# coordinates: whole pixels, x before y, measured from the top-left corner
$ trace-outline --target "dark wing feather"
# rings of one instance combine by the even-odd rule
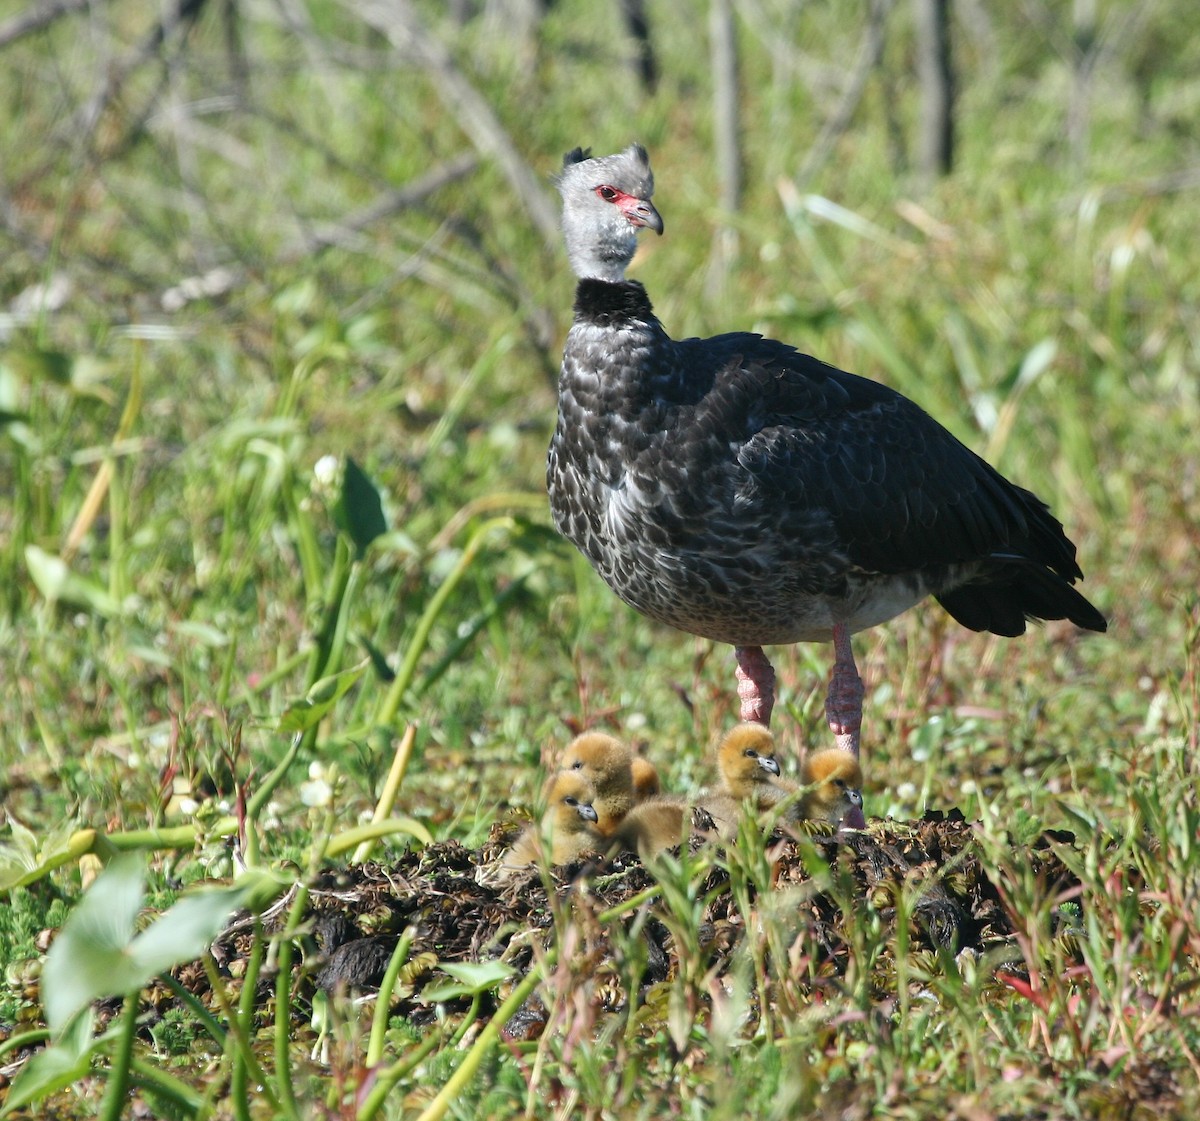
[[[912,402],[883,385],[844,372],[780,344],[748,335],[720,337],[724,346],[743,345],[739,360],[726,366],[723,376],[755,383],[759,393],[756,415],[750,415],[738,459],[781,510],[819,507],[828,510],[852,563],[864,570],[890,574],[967,562],[1005,553],[1047,566],[1069,581],[1081,575],[1071,545],[1043,502],[1003,477]]]

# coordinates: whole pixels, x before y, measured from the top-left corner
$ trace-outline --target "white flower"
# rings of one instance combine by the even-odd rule
[[[327,454],[318,459],[313,468],[314,488],[322,492],[329,492],[333,490],[338,482],[341,466],[339,457],[331,454]]]

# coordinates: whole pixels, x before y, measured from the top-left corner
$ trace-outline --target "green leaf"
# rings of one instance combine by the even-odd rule
[[[421,998],[432,1003],[473,996],[490,990],[514,975],[515,969],[496,959],[475,963],[441,963],[440,968],[456,980],[428,987],[422,991]]]
[[[391,682],[395,677],[395,673],[388,664],[385,654],[381,651],[365,636],[359,636],[358,640],[367,652],[370,663],[377,677],[384,682]]]
[[[192,960],[202,954],[224,927],[230,915],[243,907],[252,885],[240,884],[206,889],[184,896],[131,942],[128,955],[136,970],[139,987],[161,972],[181,962]]]
[[[144,899],[144,869],[141,857],[131,854],[114,859],[88,890],[70,915],[47,955],[42,978],[43,1002],[51,1030],[61,1031],[76,1012],[99,997],[124,993],[141,984],[141,974],[125,953],[135,931],[134,925]]]
[[[35,545],[27,545],[24,552],[27,568],[36,586],[45,599],[52,603],[62,602],[91,611],[105,619],[120,615],[120,606],[108,591],[93,581],[71,571],[67,563],[58,556],[48,553]]]
[[[357,556],[361,558],[370,544],[387,531],[380,494],[374,483],[353,458],[348,458],[343,477],[342,490],[334,511],[335,518],[340,528],[348,534],[356,548]]]
[[[23,1066],[12,1083],[0,1113],[2,1117],[17,1109],[75,1085],[90,1072],[92,1054],[106,1041],[106,1036],[92,1037],[93,1017],[89,1010],[75,1018],[57,1042],[35,1054]]]
[[[47,833],[38,834],[26,827],[10,813],[8,819],[10,840],[0,845],[0,891],[8,891],[35,881],[56,867],[80,856],[90,848],[94,834],[90,832],[77,832],[74,819],[65,819]]]
[[[65,387],[70,386],[72,379],[73,357],[64,352],[31,346],[11,350],[6,357],[7,364],[30,383],[43,380]]]
[[[361,677],[370,663],[368,659],[355,666],[321,679],[313,684],[304,698],[290,703],[279,718],[278,731],[282,734],[297,734],[305,732],[319,722],[333,707],[337,702]]]
[[[75,907],[47,955],[41,982],[47,1021],[52,1030],[60,1030],[77,1011],[100,997],[121,995],[140,988],[161,971],[199,956],[219,933],[232,912],[246,906],[249,900],[260,902],[279,893],[275,884],[264,885],[263,875],[250,875],[227,887],[202,889],[182,898],[141,933],[136,933],[136,922],[144,900],[144,865],[139,855],[127,853],[114,859]]]

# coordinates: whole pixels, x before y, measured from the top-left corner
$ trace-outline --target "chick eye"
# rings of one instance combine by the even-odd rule
[[[578,802],[576,798],[569,796],[567,796],[564,800],[567,805],[574,807],[578,806]]]
[[[581,770],[584,765],[582,761],[576,761],[572,766],[571,770]]]
[[[746,758],[757,758],[757,752],[752,749],[746,749],[744,753]]]
[[[602,185],[596,188],[596,192],[604,201],[613,202],[618,196],[619,192],[613,187],[606,185]]]
[[[835,785],[840,789],[844,789],[846,784],[844,780],[840,779],[835,779]]]

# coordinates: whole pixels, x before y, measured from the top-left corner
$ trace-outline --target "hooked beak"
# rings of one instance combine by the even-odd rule
[[[650,201],[631,197],[626,204],[622,205],[622,210],[630,223],[635,227],[652,229],[660,236],[664,230],[664,223],[659,213]]]
[[[598,816],[597,812],[591,804],[580,804],[577,808],[578,813],[583,819],[594,823],[598,821]]]
[[[863,809],[863,801],[861,793],[856,788],[846,792],[846,801],[850,803],[851,807],[843,816],[838,828],[859,830],[866,829],[867,825]]]
[[[780,767],[777,761],[773,756],[758,755],[758,765],[770,773],[777,776],[781,773]]]

